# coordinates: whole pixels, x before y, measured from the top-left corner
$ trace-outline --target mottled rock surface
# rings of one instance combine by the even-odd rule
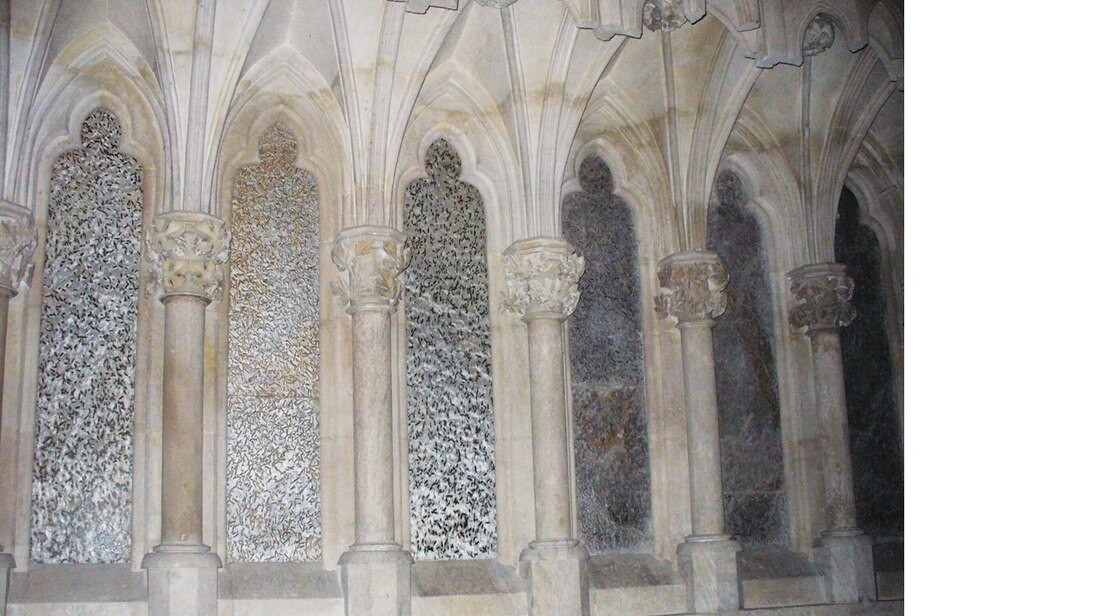
[[[35,447],[32,485],[31,560],[41,563],[126,563],[130,555],[134,396],[142,216],[142,168],[133,158],[120,151],[121,128],[114,114],[100,107],[90,113],[81,127],[81,147],[59,156],[52,169],[45,250],[38,366]]]
[[[229,319],[226,493],[228,561],[259,562],[311,561],[320,558],[319,413],[319,191],[315,177],[295,165],[297,142],[287,128],[275,123],[260,139],[260,163],[239,170],[234,186],[231,227]]]
[[[406,368],[411,534],[412,552],[415,559],[460,559],[493,557],[497,550],[497,512],[495,482],[490,330],[486,249],[486,222],[482,196],[474,186],[460,180],[461,162],[457,151],[444,139],[430,145],[426,159],[427,177],[410,182],[405,193],[404,226],[409,264],[404,274],[407,345]]]
[[[871,229],[861,222],[858,204],[853,194],[845,188],[841,196],[836,231],[836,259],[847,267],[847,273],[855,282],[852,303],[858,314],[857,319],[840,331],[852,455],[857,521],[864,530],[876,536],[902,535],[904,518],[903,463],[900,420],[895,395],[893,361],[887,327],[887,300],[882,277],[882,254],[878,240]]]
[[[745,208],[746,198],[741,181],[733,172],[726,170],[717,177],[716,199],[708,210],[707,247],[723,258],[729,273],[727,310],[717,322],[713,335],[726,527],[745,544],[784,543],[788,540],[786,500],[783,488],[783,469],[778,384],[773,345],[774,334],[770,284],[759,223]]]
[[[562,206],[562,235],[585,257],[585,272],[578,285],[582,297],[568,322],[579,532],[584,545],[594,554],[649,551],[652,543],[650,481],[639,275],[637,244],[630,209],[624,200],[615,194],[611,170],[602,159],[590,156],[578,168],[582,191],[567,195]]]

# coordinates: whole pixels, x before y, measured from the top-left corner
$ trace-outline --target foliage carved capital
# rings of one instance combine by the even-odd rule
[[[33,257],[37,244],[37,234],[31,213],[28,209],[7,200],[0,200],[0,288],[12,295],[26,288],[33,271]]]
[[[541,237],[517,241],[504,252],[505,288],[503,302],[504,308],[527,319],[536,315],[555,316],[565,318],[572,314],[580,298],[578,282],[584,272],[585,264],[584,259],[565,239]]]
[[[200,212],[175,211],[159,214],[154,217],[147,241],[147,253],[151,268],[152,279],[151,292],[161,299],[176,295],[196,296],[208,301],[215,299],[221,290],[224,274],[224,266],[228,258],[230,236],[223,220]]]
[[[716,319],[726,310],[727,300],[728,270],[715,252],[692,250],[675,253],[659,261],[657,271],[660,289],[656,301],[656,308],[661,316],[676,318],[679,323]]]
[[[408,262],[404,245],[405,237],[403,233],[393,228],[376,226],[360,226],[344,230],[339,234],[332,252],[332,258],[338,270],[338,275],[332,286],[344,309],[351,314],[367,308],[393,309],[400,300],[403,286],[399,276],[406,269]]]
[[[796,303],[790,308],[790,321],[792,326],[809,334],[819,331],[837,329],[851,324],[857,314],[851,303],[854,287],[853,280],[846,274],[844,265],[832,263],[803,266],[791,272],[791,292]]]

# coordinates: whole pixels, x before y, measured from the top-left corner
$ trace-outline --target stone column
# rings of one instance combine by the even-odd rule
[[[410,615],[410,556],[396,541],[394,509],[393,411],[392,398],[391,316],[400,298],[402,286],[399,276],[407,264],[403,249],[404,234],[390,227],[362,226],[341,231],[331,256],[340,273],[333,289],[352,318],[354,482],[355,490],[355,541],[339,560],[345,599],[345,612],[348,616],[373,615]]]
[[[520,555],[520,569],[528,587],[530,615],[585,615],[589,613],[587,573],[589,555],[576,539],[572,521],[571,475],[564,371],[563,326],[579,300],[578,282],[584,270],[584,259],[562,238],[537,237],[516,242],[504,252],[505,293],[504,303],[507,310],[520,315],[528,330],[536,537]]]
[[[850,303],[854,286],[843,265],[828,263],[803,266],[790,273],[791,292],[796,302],[789,313],[792,326],[808,335],[811,341],[817,411],[824,444],[824,469],[827,527],[817,542],[819,557],[827,571],[832,599],[838,603],[867,601],[875,597],[873,562],[870,539],[856,526],[851,454],[839,329],[850,324],[857,315]]]
[[[30,211],[20,205],[4,200],[0,200],[0,397],[3,391],[6,354],[6,339],[9,302],[19,291],[26,288],[32,271],[33,256],[37,245],[37,235]],[[11,569],[15,566],[14,558],[0,544],[0,616],[6,613],[7,596]],[[3,409],[0,400],[0,425],[2,425]]]
[[[716,320],[726,309],[728,272],[716,253],[707,251],[691,250],[676,253],[661,260],[658,265],[659,291],[657,306],[660,314],[676,319],[681,336],[690,483],[692,534],[677,547],[678,564],[687,583],[690,611],[704,613],[723,613],[739,611],[740,607],[737,573],[737,554],[741,545],[725,533],[720,455],[733,455],[735,452],[720,452],[712,332]]]
[[[208,305],[219,293],[224,276],[223,265],[227,262],[229,238],[222,220],[203,213],[177,211],[156,215],[148,232],[147,251],[153,277],[151,290],[164,303],[164,355],[162,421],[161,542],[143,559],[142,567],[148,570],[149,616],[204,616],[217,613],[217,571],[221,565],[220,559],[203,541],[202,472],[205,313]]]

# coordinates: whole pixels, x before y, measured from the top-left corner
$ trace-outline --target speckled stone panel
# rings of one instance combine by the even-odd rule
[[[486,254],[486,220],[482,197],[476,188],[460,179],[461,161],[449,142],[440,139],[427,148],[426,177],[411,182],[405,191],[404,222],[409,263],[406,273],[404,298],[407,344],[406,369],[411,541],[414,558],[429,560],[487,558],[497,554],[497,518],[488,285]]]
[[[650,480],[639,276],[637,243],[630,209],[624,200],[615,194],[610,167],[597,156],[585,159],[578,169],[581,191],[567,195],[562,206],[562,235],[585,257],[586,269],[578,284],[582,297],[568,323],[568,328],[579,532],[584,545],[594,554],[638,553],[652,549]]]
[[[732,171],[724,170],[717,178],[715,199],[708,210],[707,247],[725,260],[729,273],[727,310],[717,323],[713,333],[726,528],[746,544],[785,543],[788,539],[786,500],[783,488],[783,465],[780,425],[778,383],[774,352],[774,331],[769,277],[759,224],[745,208],[746,199],[741,181]]]
[[[845,266],[855,285],[852,301],[858,316],[841,334],[848,416],[852,453],[854,488],[858,521],[861,527],[875,536],[900,535],[903,531],[903,458],[894,382],[894,373],[890,343],[887,331],[887,301],[882,275],[882,258],[879,243],[872,230],[860,221],[857,201],[846,188],[841,194],[836,231],[836,259]]]
[[[82,147],[59,156],[52,169],[45,247],[31,513],[31,560],[40,563],[117,563],[129,561],[131,536],[132,438],[142,220],[141,165],[118,149],[122,131],[116,117],[101,107],[88,115],[81,128]]]
[[[260,163],[240,169],[235,179],[231,217],[232,245],[230,255],[226,500],[228,561],[238,562],[316,561],[321,555],[320,536],[318,385],[319,353],[319,192],[315,176],[295,166],[297,143],[287,128],[275,123],[260,139]]]

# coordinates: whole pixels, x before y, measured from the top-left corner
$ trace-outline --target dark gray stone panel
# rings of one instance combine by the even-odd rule
[[[887,328],[887,301],[882,274],[882,255],[878,240],[871,229],[860,221],[858,204],[853,194],[846,189],[841,194],[836,231],[836,259],[845,266],[855,285],[852,301],[858,317],[841,332],[842,351],[853,467],[853,477],[858,522],[863,529],[877,536],[903,534],[903,455],[901,443],[901,429],[894,386],[894,370]]]
[[[726,528],[746,544],[785,543],[788,539],[786,501],[784,491],[778,384],[774,351],[774,333],[770,285],[759,223],[745,208],[746,201],[741,180],[732,171],[723,171],[717,178],[715,199],[708,211],[707,246],[724,260],[729,270],[728,307],[713,331]]]
[[[652,547],[650,474],[638,252],[631,212],[626,201],[613,193],[614,187],[610,169],[602,159],[592,156],[581,163],[578,176],[583,190],[565,197],[562,209],[562,235],[585,257],[586,269],[579,283],[581,299],[568,325],[579,531],[583,542],[594,555],[649,551]]]

